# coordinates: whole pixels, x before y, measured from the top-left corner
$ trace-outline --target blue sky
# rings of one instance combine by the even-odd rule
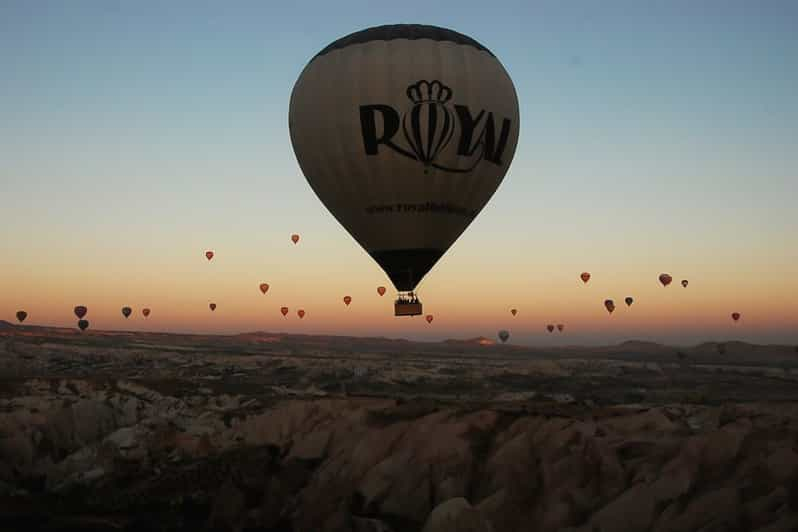
[[[774,288],[761,280],[790,274],[796,264],[798,131],[798,3],[787,1],[722,1],[372,2],[208,2],[8,1],[0,2],[0,152],[1,223],[13,253],[4,259],[11,272],[31,272],[44,263],[82,271],[87,285],[94,279],[90,265],[112,270],[125,259],[178,274],[176,242],[196,247],[261,245],[297,230],[317,237],[328,249],[351,248],[337,268],[347,272],[353,261],[369,261],[314,197],[294,160],[287,129],[288,101],[293,84],[309,59],[330,42],[355,30],[386,23],[423,23],[445,26],[474,37],[498,55],[516,84],[521,108],[521,139],[511,170],[496,196],[440,266],[450,267],[426,283],[468,282],[470,271],[495,271],[497,291],[539,277],[591,261],[614,271],[684,267],[705,276],[720,275],[753,301]],[[120,240],[135,245],[139,252],[117,249]],[[274,257],[273,268],[292,268]],[[798,292],[794,281],[785,289]]]

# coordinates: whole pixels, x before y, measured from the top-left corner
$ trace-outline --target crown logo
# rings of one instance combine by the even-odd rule
[[[450,100],[452,96],[452,90],[440,82],[436,80],[429,82],[425,80],[421,80],[416,83],[408,86],[406,93],[408,97],[414,104],[418,104],[426,102],[434,102],[443,104]]]

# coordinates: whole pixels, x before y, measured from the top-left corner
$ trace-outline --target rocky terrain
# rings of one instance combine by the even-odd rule
[[[109,333],[77,334],[68,330],[6,327],[0,333],[0,530],[424,531],[602,531],[798,531],[798,352],[785,346],[706,345],[684,350],[638,343],[593,350],[567,349],[547,352],[467,342],[417,344],[380,339],[344,339],[257,334],[232,337],[202,337]]]

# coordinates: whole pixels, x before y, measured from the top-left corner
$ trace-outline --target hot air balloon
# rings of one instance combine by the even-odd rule
[[[514,308],[510,310],[511,314],[514,316],[516,316],[518,311],[516,311],[518,310]]]
[[[304,175],[322,203],[388,275],[401,296],[414,289],[476,217],[499,186],[513,159],[520,129],[517,94],[509,76],[497,58],[481,44],[466,36],[444,28],[418,25],[395,25],[370,28],[334,41],[310,60],[291,91],[289,126],[293,148]],[[395,315],[421,315],[421,304],[414,295],[395,300]]]
[[[681,285],[686,288],[689,285],[688,280],[684,279],[681,281]]]
[[[260,291],[264,294],[269,290],[269,284],[265,283],[261,283],[259,286]]]
[[[16,311],[16,316],[17,320],[21,323],[24,322],[28,315],[26,311]]]
[[[434,318],[433,319],[433,315],[427,315],[426,317],[426,321],[431,324]]]
[[[78,326],[81,331],[85,331],[89,326],[89,321],[84,319],[82,319],[78,321]]]
[[[214,252],[210,250],[209,250],[205,252],[205,255],[208,261],[210,261],[214,256]]]
[[[502,343],[506,343],[510,336],[510,333],[506,330],[501,330],[498,332],[498,336]]]
[[[293,234],[291,237],[292,242],[295,244],[297,244],[300,239],[300,236],[297,234]]]
[[[663,273],[659,275],[659,280],[662,284],[665,288],[666,287],[672,282],[672,278],[669,274],[665,273]]]
[[[553,332],[554,328],[555,328],[553,324],[548,324],[546,327],[546,328],[550,333]]]
[[[214,312],[217,307],[218,306],[214,303],[210,303],[209,306],[210,310]]]
[[[564,328],[564,324],[557,324],[557,328],[559,332],[563,332]]]
[[[731,314],[732,319],[736,322],[740,320],[741,314],[737,312],[735,312]]]
[[[583,283],[587,283],[590,279],[591,278],[591,274],[588,272],[582,272],[580,276],[580,277],[583,282]]]
[[[300,319],[304,318],[305,314],[305,312],[303,309],[299,309],[297,312],[297,314]]]
[[[287,316],[288,312],[289,312],[289,308],[287,307],[281,307],[281,312],[284,317]]]
[[[74,312],[76,316],[80,319],[82,319],[87,313],[87,307],[83,306],[77,306],[75,307],[74,308]]]
[[[604,301],[604,305],[608,312],[611,314],[615,309],[614,301],[610,299],[608,299]]]
[[[121,309],[121,311],[122,315],[127,319],[131,315],[132,311],[133,310],[129,307],[126,306]]]
[[[632,297],[626,297],[625,300],[625,304],[626,302],[627,306],[631,306],[634,301]]]
[[[142,313],[145,318],[149,317],[151,310],[148,308],[144,308],[143,310],[142,308]]]
[[[384,296],[386,289],[384,286],[380,286],[378,287],[377,288],[377,292],[380,296]]]
[[[352,298],[349,296],[345,296],[343,299],[343,301],[347,306],[351,304]]]

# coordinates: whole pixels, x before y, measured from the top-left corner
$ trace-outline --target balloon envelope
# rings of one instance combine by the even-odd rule
[[[592,275],[588,272],[584,272],[582,273],[581,273],[580,277],[583,282],[586,283],[590,280],[591,276]]]
[[[206,258],[210,261],[214,256],[214,252],[209,250],[210,251],[206,251],[205,254]]]
[[[555,328],[553,324],[550,324],[546,326],[546,328],[550,333],[553,332],[554,328]]]
[[[345,296],[343,299],[344,302],[347,306],[351,303],[352,299],[350,296]]]
[[[297,244],[300,239],[300,236],[297,234],[293,234],[291,237],[292,242],[295,244]]]
[[[87,320],[83,319],[82,319],[78,321],[78,326],[81,331],[85,331],[89,326],[89,322]]]
[[[27,312],[23,311],[18,311],[17,313],[16,311],[16,316],[17,320],[21,323],[24,322],[28,315]]]
[[[663,286],[668,286],[672,281],[672,277],[668,274],[664,273],[659,275],[659,280]]]
[[[142,308],[142,313],[145,318],[149,316],[151,312],[152,311],[148,308],[144,308],[143,310]]]
[[[512,308],[514,309],[510,309],[512,310],[510,311],[513,316],[516,316],[518,311],[516,310],[518,309]]]
[[[87,307],[83,306],[77,306],[75,307],[74,308],[74,312],[76,316],[80,319],[82,319],[87,313]]]
[[[295,156],[309,184],[328,210],[383,269],[399,291],[411,291],[472,222],[498,188],[513,159],[519,132],[519,109],[515,87],[501,63],[488,49],[469,37],[444,28],[418,25],[394,25],[370,28],[339,39],[320,51],[306,66],[292,90],[289,112],[289,129]]]
[[[426,316],[426,320],[428,323],[432,323],[433,319],[433,315],[428,315]]]
[[[558,331],[561,332],[564,330],[564,324],[558,324],[557,327]]]
[[[730,315],[735,322],[739,320],[741,316],[740,313],[735,312]]]
[[[605,300],[604,305],[607,311],[611,314],[615,309],[614,301],[609,299]]]
[[[129,318],[132,312],[132,309],[129,307],[123,307],[121,310],[122,315],[126,318]]]
[[[305,311],[301,309],[300,308],[297,312],[297,314],[300,319],[304,318],[305,314]]]
[[[209,306],[210,310],[214,312],[217,307],[218,306],[214,303],[210,303]]]
[[[626,297],[625,300],[625,304],[626,302],[627,306],[631,306],[634,301],[632,297]]]
[[[689,283],[688,284],[688,279],[687,281],[686,279],[681,281],[681,285],[684,287],[687,287]]]
[[[510,335],[508,331],[504,330],[499,330],[498,335],[499,339],[504,343],[509,339]]]
[[[269,290],[269,284],[265,283],[261,283],[259,286],[260,291],[264,294]]]
[[[384,296],[385,292],[386,294],[386,289],[384,286],[380,286],[377,288],[377,292],[380,296]]]
[[[287,307],[281,307],[281,312],[283,316],[286,316],[288,314],[289,310],[289,308]]]

